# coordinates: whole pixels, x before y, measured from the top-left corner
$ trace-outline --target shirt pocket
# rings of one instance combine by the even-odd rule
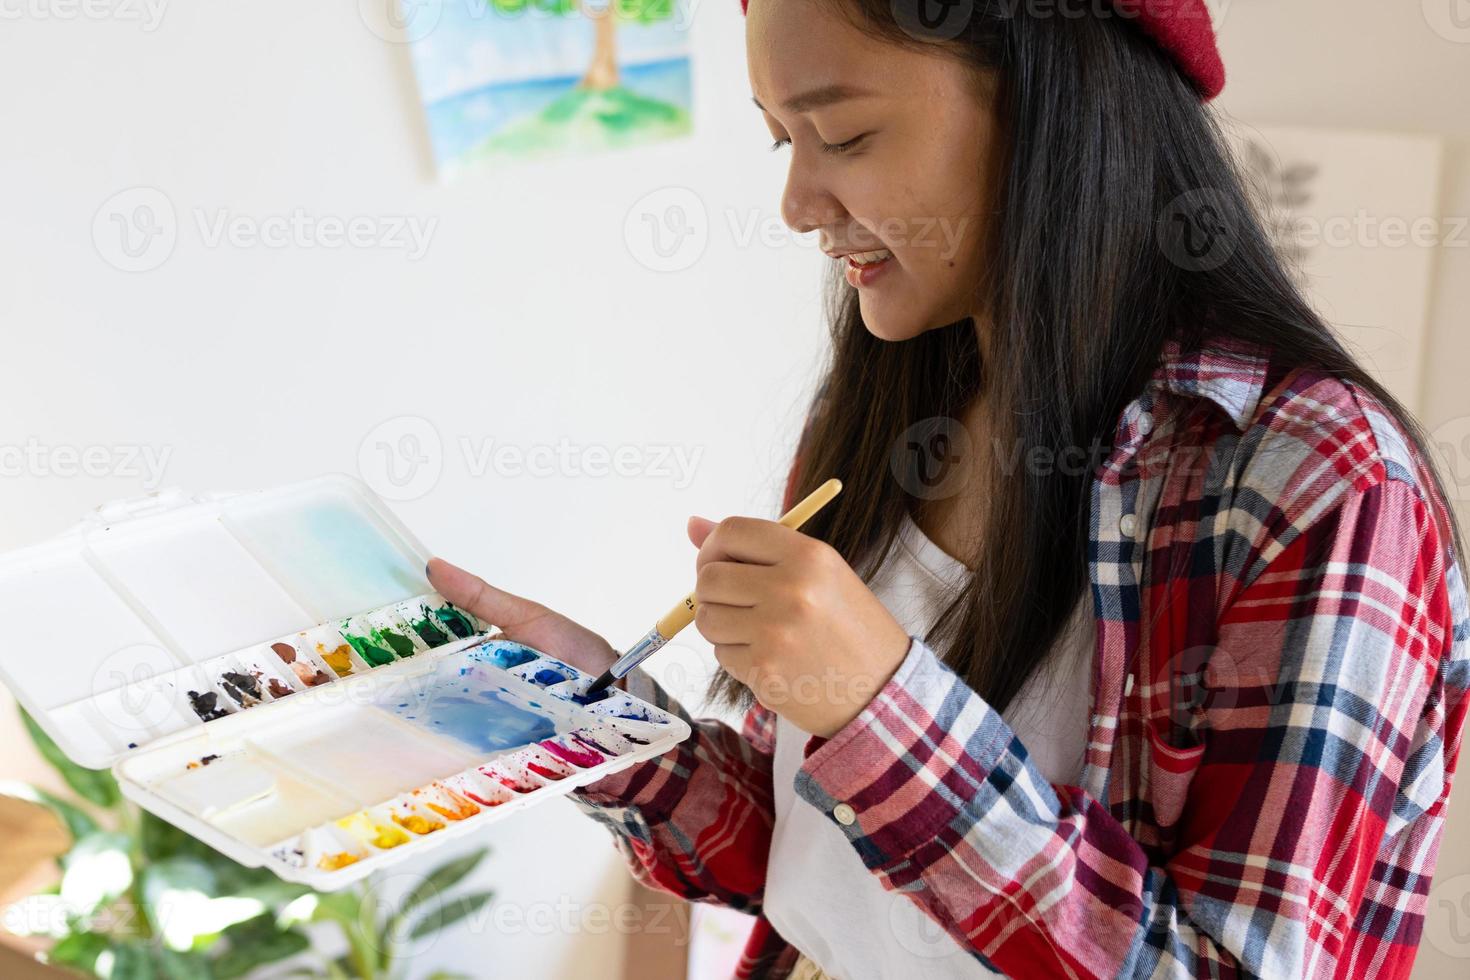
[[[1183,814],[1189,790],[1206,748],[1204,743],[1185,746],[1174,745],[1154,724],[1145,726],[1150,750],[1148,796],[1161,842],[1171,843]]]

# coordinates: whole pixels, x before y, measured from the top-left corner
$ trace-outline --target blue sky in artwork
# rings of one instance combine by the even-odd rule
[[[589,64],[593,49],[595,25],[587,16],[555,17],[531,8],[515,15],[498,12],[485,0],[433,0],[412,16],[439,16],[432,30],[412,45],[414,65],[424,101],[430,103],[497,82],[581,74]],[[631,65],[688,56],[689,0],[677,0],[671,19],[650,25],[623,21],[618,24],[617,39],[620,64]]]

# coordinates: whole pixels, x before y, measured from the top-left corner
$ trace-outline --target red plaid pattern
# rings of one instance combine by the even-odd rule
[[[1400,430],[1366,394],[1318,373],[1276,371],[1262,353],[1188,355],[1171,348],[1146,392],[1123,413],[1111,455],[1092,486],[1090,574],[1098,631],[1090,741],[1080,786],[1050,785],[1002,718],[916,638],[896,675],[858,719],[827,742],[814,741],[794,787],[799,797],[830,815],[839,802],[856,810],[856,823],[839,826],[872,874],[916,903],[983,962],[1015,977],[1406,977],[1415,956],[1465,718],[1470,670],[1470,611],[1461,572],[1441,531],[1444,509]],[[691,899],[715,901],[759,915],[772,825],[773,715],[757,707],[740,733],[706,720],[679,749],[577,793],[580,804],[605,824],[641,880]],[[764,920],[757,920],[740,976],[785,977],[796,956]],[[668,696],[642,677],[643,695],[668,706]]]

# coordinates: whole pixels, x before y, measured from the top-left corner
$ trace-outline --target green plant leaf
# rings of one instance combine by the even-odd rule
[[[111,969],[108,975],[109,980],[157,980],[153,971],[149,948],[144,944],[136,942],[113,942],[108,950],[113,956]]]
[[[53,965],[66,966],[90,974],[94,974],[97,957],[110,945],[104,936],[94,933],[79,932],[67,935],[51,947],[47,954],[47,961]]]
[[[436,933],[473,914],[491,900],[493,892],[486,891],[473,893],[453,899],[430,909],[414,926],[409,938],[416,939]]]
[[[146,811],[141,811],[139,816],[138,835],[143,855],[150,861],[171,858],[182,853],[189,854],[197,853],[196,840],[166,821]]]
[[[45,807],[55,814],[63,823],[74,841],[78,840],[101,829],[94,818],[79,806],[32,785],[14,781],[0,782],[0,794]]]
[[[405,896],[394,918],[395,922],[402,919],[430,899],[445,894],[474,870],[488,853],[488,849],[483,848],[451,860],[437,867]]]
[[[230,947],[214,960],[214,976],[220,980],[242,977],[258,967],[301,953],[310,946],[307,936],[299,930],[278,928],[273,914],[265,914],[231,926],[222,932]]]
[[[209,960],[204,956],[196,952],[182,952],[165,948],[155,950],[159,976],[165,980],[213,980],[214,975]]]
[[[20,716],[33,742],[44,759],[56,769],[68,786],[85,799],[100,807],[112,808],[122,800],[116,781],[107,770],[92,770],[80,766],[68,759],[55,743],[36,723],[28,713],[21,709]]]

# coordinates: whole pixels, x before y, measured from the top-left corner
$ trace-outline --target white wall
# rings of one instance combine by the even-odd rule
[[[433,181],[407,52],[367,30],[355,3],[171,4],[151,34],[130,23],[27,18],[0,24],[0,317],[5,336],[0,445],[90,446],[141,445],[172,450],[166,482],[199,491],[269,486],[330,471],[358,472],[359,446],[380,423],[407,415],[430,420],[444,446],[441,477],[431,491],[396,508],[427,543],[502,585],[559,606],[624,645],[691,586],[693,549],[682,536],[688,514],[769,513],[778,501],[786,443],[821,337],[817,285],[822,256],[809,246],[740,246],[735,235],[753,219],[773,223],[784,170],[749,99],[739,6],[710,4],[694,23],[697,138],[640,151],[516,167],[442,187]],[[495,852],[485,877],[500,903],[543,916],[561,899],[619,901],[623,881],[605,832],[560,802],[499,825],[487,836]],[[205,247],[193,209],[262,218],[301,208],[314,216],[402,215],[438,221],[427,255],[417,262],[383,251]],[[470,972],[522,977],[589,976],[617,969],[617,936],[534,935],[530,926],[509,934],[457,935],[436,945],[417,967],[484,965]],[[651,467],[661,446],[699,454],[692,484],[677,487],[675,477],[472,476],[459,440],[528,446],[638,446]],[[39,476],[0,478],[0,548],[18,546],[60,531],[98,502],[143,491],[141,479]],[[624,218],[639,197],[672,184],[693,188],[708,208],[708,251],[686,272],[665,275],[639,265],[625,242]],[[129,274],[108,266],[93,243],[93,213],[115,193],[138,185],[163,190],[178,215],[177,249],[157,270]],[[11,711],[2,705],[0,733],[14,736]]]
[[[166,482],[197,490],[262,487],[330,471],[358,471],[358,448],[379,424],[408,415],[429,420],[442,443],[442,475],[430,491],[397,510],[427,542],[505,586],[550,601],[623,643],[689,584],[691,550],[681,538],[685,515],[771,511],[794,419],[821,339],[816,251],[796,244],[739,244],[749,220],[774,223],[784,160],[760,152],[767,136],[747,98],[740,17],[733,1],[703,3],[693,25],[697,136],[689,142],[618,154],[511,168],[442,188],[433,182],[406,52],[367,31],[354,3],[170,4],[153,32],[121,19],[58,19],[64,0],[3,0],[0,45],[0,319],[6,338],[0,446],[144,446],[171,451]],[[1233,0],[1222,37],[1233,77],[1220,105],[1251,121],[1440,132],[1452,138],[1444,212],[1470,213],[1470,48],[1430,31],[1417,2],[1387,5],[1366,0]],[[606,839],[568,807],[555,806],[498,826],[489,836],[496,854],[484,878],[506,902],[529,908],[618,895]],[[415,262],[382,250],[206,247],[194,212],[263,218],[299,209],[315,216],[407,216],[438,221],[427,255]],[[664,477],[472,476],[460,439],[519,445],[675,446],[703,453],[689,487]],[[456,936],[438,943],[417,966],[482,964],[508,976],[592,976],[616,959],[616,936],[537,936],[526,931]],[[59,530],[96,502],[145,490],[136,475],[56,476],[35,469],[0,480],[0,548],[29,543]],[[1439,274],[1423,408],[1432,424],[1470,415],[1463,370],[1469,357],[1470,249],[1445,254]],[[638,264],[624,239],[624,217],[643,195],[673,184],[694,189],[709,211],[708,252],[685,273],[657,274]],[[159,269],[130,275],[107,265],[92,241],[93,215],[114,193],[141,186],[162,190],[179,216],[177,248]],[[1470,893],[1470,812],[1456,812],[1434,907],[1441,938],[1470,929],[1449,904]],[[1469,945],[1423,951],[1420,976],[1462,976]],[[538,863],[532,847],[550,837],[564,843],[559,857]]]

